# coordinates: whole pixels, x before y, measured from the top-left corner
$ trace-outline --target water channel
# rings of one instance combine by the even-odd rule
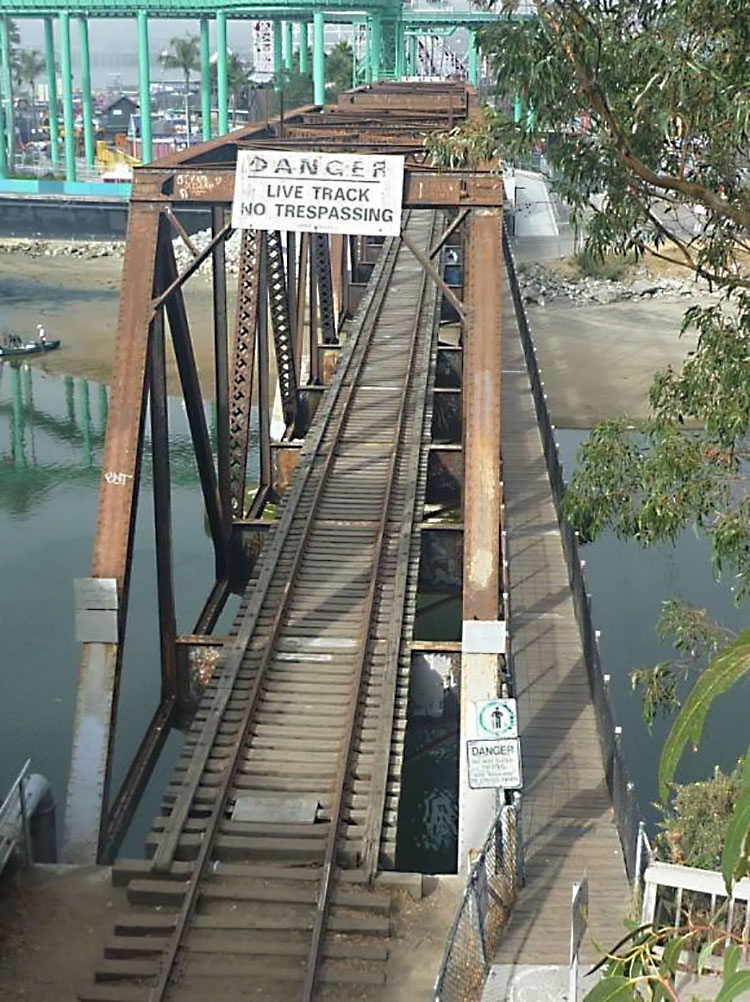
[[[108,388],[103,384],[47,371],[41,366],[2,364],[0,370],[0,667],[4,694],[0,707],[0,790],[6,789],[26,757],[51,781],[58,804],[63,805],[71,744],[78,651],[74,636],[72,579],[88,573],[95,519],[100,458],[108,406]],[[641,719],[639,699],[630,690],[629,669],[654,663],[670,654],[653,633],[663,599],[676,595],[706,608],[733,629],[747,621],[748,608],[734,608],[728,586],[711,582],[705,541],[685,532],[676,545],[648,550],[606,536],[583,551],[605,671],[610,673],[616,720],[622,726],[625,754],[638,790],[642,811],[652,825],[655,819],[656,767],[667,724],[658,721],[650,733]],[[455,842],[455,802],[456,746],[446,738],[456,711],[447,699],[445,717],[434,730],[428,720],[410,732],[406,755],[418,754],[405,776],[404,795],[408,803],[409,867],[450,871]],[[115,771],[116,784],[134,752],[158,695],[158,657],[148,443],[134,559],[130,622],[137,625],[127,636]],[[178,630],[189,632],[205,598],[213,565],[183,406],[175,398],[169,402],[174,479],[173,504]],[[729,769],[747,742],[747,721],[750,714],[750,684],[745,683],[718,701],[707,722],[705,736],[698,754],[687,753],[679,774],[682,780],[709,775],[714,764]],[[139,854],[149,821],[158,811],[160,795],[183,740],[177,731],[170,738],[123,851]],[[570,468],[585,431],[559,431],[559,445],[566,470]],[[444,611],[436,618],[435,637],[440,630],[455,611]],[[211,404],[206,417],[212,426]]]

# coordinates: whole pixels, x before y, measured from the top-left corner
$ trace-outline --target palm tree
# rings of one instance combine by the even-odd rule
[[[32,114],[33,127],[36,131],[37,121],[34,86],[36,79],[44,72],[46,63],[38,50],[24,50],[20,51],[18,58],[18,74],[19,82],[28,84],[31,92]]]
[[[249,75],[247,67],[239,57],[234,53],[230,53],[227,62],[227,90],[231,100],[232,112],[232,127],[236,129],[237,104],[249,82]]]
[[[185,108],[187,139],[189,145],[191,132],[190,113],[190,73],[200,69],[199,44],[198,35],[189,35],[173,38],[170,43],[173,51],[162,54],[161,59],[163,66],[168,69],[179,69],[183,72],[185,81]]]

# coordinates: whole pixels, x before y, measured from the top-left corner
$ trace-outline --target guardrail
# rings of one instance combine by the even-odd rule
[[[565,487],[564,477],[548,409],[530,326],[521,294],[507,226],[503,226],[503,247],[506,269],[525,357],[546,463],[559,524],[570,584],[598,726],[601,750],[629,878],[633,881],[637,878],[636,858],[640,842],[641,820],[634,786],[625,764],[620,741],[620,728],[615,724],[608,687],[608,677],[602,673],[596,632],[592,622],[590,597],[587,593],[577,534],[561,513],[561,505]]]
[[[27,808],[26,789],[29,777],[30,758],[24,765],[19,775],[15,781],[0,808],[0,874],[4,869],[9,859],[20,840],[25,865],[29,866],[32,861],[32,850],[30,826]]]
[[[741,948],[743,960],[747,960],[750,949],[750,877],[734,882],[731,895],[727,895],[724,879],[720,872],[665,863],[653,862],[645,869],[641,922],[659,927],[670,926],[676,928],[691,927],[696,931],[690,949],[695,950],[701,942],[713,942],[713,953],[720,954],[732,941]]]
[[[516,901],[522,877],[522,863],[520,817],[520,795],[516,794],[512,803],[504,805],[490,831],[480,855],[472,866],[462,900],[449,934],[434,992],[434,1002],[475,1002],[480,998],[496,949],[500,933],[506,923]]]

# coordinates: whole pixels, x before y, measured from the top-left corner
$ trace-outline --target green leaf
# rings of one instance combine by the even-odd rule
[[[742,861],[747,857],[747,845],[750,832],[750,790],[746,789],[738,800],[729,823],[722,853],[721,870],[728,892],[731,893],[731,889],[734,879],[740,878],[747,867],[742,865]]]
[[[664,974],[674,974],[682,951],[685,943],[690,937],[689,935],[684,935],[670,939],[664,947],[662,954],[662,961],[660,965],[660,971]]]
[[[733,974],[726,980],[716,998],[715,1002],[731,1002],[741,994],[750,990],[750,971],[741,971]]]
[[[731,944],[724,952],[723,967],[723,980],[726,982],[736,972],[740,957],[739,947],[735,944]]]
[[[583,1002],[623,1002],[634,999],[636,990],[631,979],[622,975],[604,978],[587,993]]]
[[[697,962],[697,973],[699,976],[707,966],[713,955],[713,951],[717,944],[721,940],[708,940],[703,946],[700,951]]]
[[[671,783],[686,744],[690,739],[695,747],[700,740],[706,716],[714,700],[729,689],[750,670],[750,630],[746,629],[739,634],[736,640],[726,646],[706,667],[695,684],[673,724],[664,746],[659,767],[659,790],[662,801],[666,801]]]

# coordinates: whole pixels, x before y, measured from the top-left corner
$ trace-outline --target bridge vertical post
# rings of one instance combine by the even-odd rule
[[[226,12],[218,11],[216,15],[217,78],[218,128],[218,135],[224,135],[229,131],[228,118],[228,80]]]
[[[313,75],[314,103],[321,106],[325,105],[325,24],[324,13],[323,9],[315,8],[313,16]]]
[[[395,75],[398,80],[402,79],[405,75],[405,29],[403,19],[399,18],[396,23],[396,36],[395,41],[396,45],[395,60]]]
[[[466,311],[463,333],[462,405],[463,409],[463,511],[464,533],[463,575],[463,620],[460,701],[459,835],[459,869],[468,870],[473,852],[480,849],[496,813],[496,791],[492,789],[470,789],[467,741],[477,737],[475,703],[497,697],[501,654],[505,653],[505,628],[499,613],[501,585],[500,518],[500,432],[501,326],[500,271],[502,259],[502,209],[474,209],[466,221],[464,252],[464,300]]]
[[[168,411],[166,383],[164,308],[159,307],[151,324],[151,339],[149,363],[149,384],[153,479],[154,523],[156,559],[158,612],[161,664],[161,699],[176,699],[177,693],[176,638],[177,634],[173,577],[171,495]]]
[[[211,83],[209,22],[207,18],[200,18],[200,62],[201,84],[201,113],[202,137],[204,141],[210,141],[212,132],[211,125]]]
[[[268,299],[267,258],[268,254],[267,233],[261,233],[257,336],[258,390],[259,464],[259,495],[266,495],[270,489],[272,476],[270,440],[270,415],[268,321]]]
[[[276,19],[272,21],[273,29],[273,70],[274,86],[277,91],[281,90],[282,82],[281,78],[283,62],[282,55],[282,25],[280,20]]]
[[[293,23],[290,19],[283,22],[283,55],[284,67],[287,72],[291,73],[293,69]]]
[[[370,62],[370,81],[375,82],[380,81],[381,71],[382,43],[382,18],[379,10],[372,13],[370,21],[370,42],[369,46]]]
[[[5,123],[5,112],[2,97],[0,94],[0,178],[6,178],[8,174],[7,139]]]
[[[226,263],[225,242],[220,241],[212,252],[213,324],[214,333],[216,406],[218,415],[217,450],[218,490],[225,527],[227,549],[232,516],[231,499],[229,427],[229,370],[227,314]],[[212,238],[216,237],[225,226],[225,209],[221,206],[213,206],[212,211]]]
[[[139,100],[141,143],[141,159],[144,164],[152,161],[152,137],[150,111],[150,79],[148,25],[146,10],[139,10],[137,16],[138,42],[138,66]]]
[[[93,109],[91,85],[88,25],[86,17],[80,17],[79,22],[79,53],[81,77],[82,99],[82,115],[84,139],[84,154],[86,167],[94,167],[93,114]]]
[[[123,271],[123,293],[119,312],[111,395],[110,417],[105,438],[91,576],[95,591],[115,592],[107,604],[97,604],[93,608],[115,610],[115,633],[88,632],[85,621],[77,632],[83,645],[79,665],[71,763],[67,792],[62,858],[68,862],[93,864],[99,857],[100,843],[107,821],[117,709],[117,698],[126,620],[142,451],[146,393],[146,378],[160,210],[152,205],[131,205]]]
[[[57,82],[54,49],[54,39],[52,17],[44,17],[45,61],[48,98],[48,114],[50,138],[50,158],[53,165],[57,166],[59,162],[58,104],[57,99]]]
[[[63,114],[64,132],[64,152],[66,181],[74,182],[76,178],[75,149],[74,121],[72,91],[72,77],[69,16],[68,11],[62,11],[59,16],[60,34],[61,66]]]
[[[306,21],[299,22],[299,70],[301,74],[309,74],[309,56],[308,25]]]
[[[6,155],[11,173],[14,169],[15,165],[14,157],[15,147],[15,116],[13,104],[13,82],[10,55],[10,36],[7,16],[0,15],[0,102],[4,109]]]
[[[476,88],[478,81],[478,52],[476,32],[469,28],[468,75],[470,84]]]
[[[407,34],[407,76],[417,76],[417,36],[413,33]]]

